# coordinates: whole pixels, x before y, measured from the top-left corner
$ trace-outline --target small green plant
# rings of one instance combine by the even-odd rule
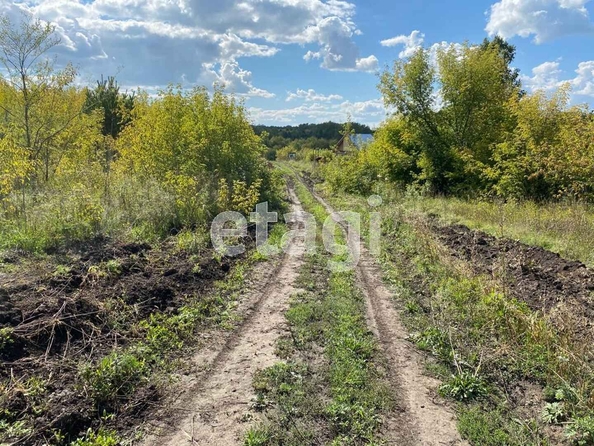
[[[106,262],[103,262],[98,265],[93,265],[89,267],[88,272],[90,277],[96,280],[109,277],[118,277],[122,272],[122,265],[117,259],[113,259]]]
[[[148,368],[144,361],[132,354],[115,351],[109,355],[100,360],[98,364],[85,367],[82,371],[81,376],[85,386],[96,403],[102,405],[115,403],[118,397],[125,396],[129,394],[146,379]]]
[[[158,322],[152,314],[150,320],[141,322],[140,326],[147,331],[145,337],[148,346],[152,351],[159,354],[180,349],[183,345],[183,342],[176,333],[167,326]]]
[[[566,427],[565,435],[574,445],[585,446],[594,445],[594,416],[589,415],[589,416],[575,418],[573,422]]]
[[[26,421],[22,420],[18,421],[12,423],[4,419],[0,419],[0,439],[13,438],[19,437],[27,434],[31,432],[31,428],[26,426]]]
[[[443,332],[437,327],[430,327],[413,337],[418,347],[423,350],[430,352],[439,359],[445,362],[451,363],[453,359],[454,354],[448,339],[447,334]]]
[[[120,440],[117,436],[115,432],[102,429],[95,433],[92,429],[89,429],[86,434],[84,438],[77,439],[77,440],[71,443],[71,446],[117,446],[120,444]]]
[[[247,432],[244,443],[244,446],[264,446],[269,444],[270,439],[270,435],[267,429],[263,427],[256,427],[252,428]]]
[[[559,402],[554,402],[552,403],[546,403],[544,408],[542,412],[542,418],[545,423],[550,424],[557,424],[563,420],[565,416],[565,408],[563,403]]]
[[[471,373],[467,371],[461,371],[460,373],[454,374],[448,382],[441,385],[439,389],[440,392],[443,396],[452,398],[458,401],[467,402],[487,395],[488,390],[483,380],[475,373]]]
[[[408,300],[405,305],[405,309],[407,313],[411,314],[417,314],[421,312],[422,310],[421,306],[415,301],[413,300]]]
[[[69,266],[65,265],[58,265],[53,273],[54,277],[59,277],[68,275],[71,271],[71,269]]]
[[[0,353],[1,353],[10,345],[14,342],[13,337],[13,329],[10,327],[6,327],[4,328],[0,328]]]
[[[184,251],[195,255],[201,253],[208,244],[209,239],[207,233],[187,230],[182,230],[176,237],[176,246],[179,251]]]
[[[113,276],[119,276],[122,272],[122,267],[121,263],[117,260],[113,259],[106,262],[104,268],[108,275]]]

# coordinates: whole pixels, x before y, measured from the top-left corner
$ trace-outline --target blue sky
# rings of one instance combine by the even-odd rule
[[[79,68],[81,81],[91,83],[101,75],[117,75],[119,82],[129,88],[141,87],[153,92],[169,83],[180,83],[185,86],[223,84],[228,91],[244,98],[253,122],[280,125],[331,120],[344,121],[349,113],[355,121],[376,125],[384,119],[386,112],[376,87],[378,71],[396,59],[405,58],[419,46],[436,49],[438,45],[481,42],[484,37],[500,34],[517,46],[516,67],[520,69],[526,89],[552,91],[564,82],[571,83],[574,103],[594,103],[594,0],[459,0],[446,2],[434,0],[397,1],[387,0],[77,0],[0,1],[0,11],[16,19],[22,10],[54,23],[63,43],[57,50],[60,63],[71,61]]]

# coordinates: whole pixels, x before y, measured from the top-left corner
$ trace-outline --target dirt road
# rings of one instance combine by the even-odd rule
[[[254,310],[237,331],[218,352],[201,353],[193,360],[197,364],[208,364],[200,379],[195,379],[180,398],[170,416],[173,425],[150,436],[144,443],[148,446],[214,445],[219,446],[243,444],[243,436],[250,425],[249,406],[253,397],[252,378],[257,371],[274,365],[278,360],[274,353],[276,341],[286,330],[284,313],[288,307],[290,296],[298,291],[294,283],[304,259],[303,240],[298,240],[291,248],[292,252],[284,256],[278,268],[260,288],[264,291],[254,297]],[[357,269],[357,282],[366,297],[367,319],[370,328],[378,338],[386,360],[386,367],[398,408],[386,420],[384,434],[388,445],[464,445],[457,432],[454,415],[447,407],[435,402],[434,394],[438,383],[424,375],[420,357],[406,340],[407,334],[394,307],[391,293],[382,282],[380,269],[367,250],[362,246],[360,260]],[[343,228],[346,224],[321,197],[314,195]],[[292,189],[290,194],[293,212],[304,212]],[[359,241],[359,237],[354,234],[348,243],[352,250]]]
[[[359,286],[366,298],[368,324],[379,340],[387,361],[388,375],[401,412],[392,415],[387,421],[386,439],[389,444],[400,445],[466,445],[457,432],[455,416],[452,410],[436,401],[435,392],[439,382],[423,373],[422,358],[407,340],[407,332],[403,326],[393,301],[393,295],[381,281],[382,273],[376,261],[362,243],[359,235],[351,231],[348,243],[351,250],[356,249],[355,244],[360,244],[360,257],[357,267],[357,277]],[[311,191],[316,199],[324,206],[333,219],[346,230],[347,223],[323,198]]]
[[[253,395],[252,380],[256,372],[274,365],[279,360],[275,355],[275,342],[286,330],[285,313],[288,308],[290,297],[299,291],[294,284],[304,259],[304,240],[297,239],[288,249],[280,264],[255,291],[252,297],[254,310],[238,330],[215,355],[213,351],[200,353],[193,361],[198,366],[198,372],[206,367],[198,365],[210,362],[202,380],[189,387],[167,417],[174,419],[173,426],[147,438],[145,445],[174,446],[191,445],[218,446],[243,444],[243,435],[250,425],[247,421]],[[293,192],[289,191],[293,213],[303,213],[300,202]]]

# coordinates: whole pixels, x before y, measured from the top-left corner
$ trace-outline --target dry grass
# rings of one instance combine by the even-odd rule
[[[451,198],[416,198],[407,199],[407,205],[426,213],[437,214],[444,222],[463,224],[474,229],[479,229],[496,236],[516,239],[528,244],[542,247],[560,254],[564,258],[581,261],[590,266],[594,266],[594,206],[580,203],[558,203],[538,204],[531,202],[513,203],[474,201],[469,201]]]

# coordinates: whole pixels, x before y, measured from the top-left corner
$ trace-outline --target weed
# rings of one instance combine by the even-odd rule
[[[117,446],[120,444],[120,440],[117,436],[115,432],[102,429],[95,433],[92,429],[89,429],[84,438],[78,439],[76,441],[72,442],[70,446]]]
[[[98,405],[104,405],[113,406],[119,397],[124,397],[128,395],[141,384],[146,380],[148,369],[145,361],[130,353],[115,351],[101,360],[95,366],[86,366],[81,373],[81,377],[87,390]]]
[[[121,275],[122,271],[122,266],[119,260],[113,259],[106,262],[103,262],[97,265],[93,265],[88,268],[88,274],[91,279],[96,280],[107,278],[115,278]]]
[[[566,437],[576,445],[583,446],[594,445],[594,416],[588,415],[589,416],[575,418],[566,428]]]
[[[69,266],[65,265],[58,265],[55,270],[53,274],[55,277],[59,277],[66,276],[70,273],[72,269]]]
[[[0,328],[0,354],[9,346],[14,343],[13,336],[13,329],[10,327],[3,327],[5,328]]]
[[[542,418],[545,423],[550,424],[557,424],[562,421],[565,417],[565,408],[563,403],[557,402],[551,403],[546,403],[542,413]]]
[[[31,428],[27,426],[27,422],[23,420],[12,422],[12,423],[4,419],[0,419],[0,440],[19,437],[27,434],[31,432]]]
[[[270,433],[266,428],[262,427],[255,427],[257,428],[252,428],[247,432],[244,443],[244,446],[264,446],[269,444],[270,438]]]
[[[207,233],[202,231],[195,231],[183,230],[175,237],[176,246],[179,251],[183,251],[193,255],[199,254],[204,251],[204,250],[208,245],[209,238]]]
[[[441,394],[462,402],[467,402],[484,396],[488,394],[488,389],[484,381],[478,375],[465,371],[460,372],[460,373],[453,375],[449,381],[441,385],[439,389]]]
[[[469,407],[462,407],[458,415],[458,428],[463,438],[466,438],[472,445],[491,446],[499,446],[503,445],[512,446],[521,446],[547,444],[543,442],[535,441],[521,424],[507,422],[509,415],[501,410],[490,407],[486,408],[479,406],[471,406]]]

